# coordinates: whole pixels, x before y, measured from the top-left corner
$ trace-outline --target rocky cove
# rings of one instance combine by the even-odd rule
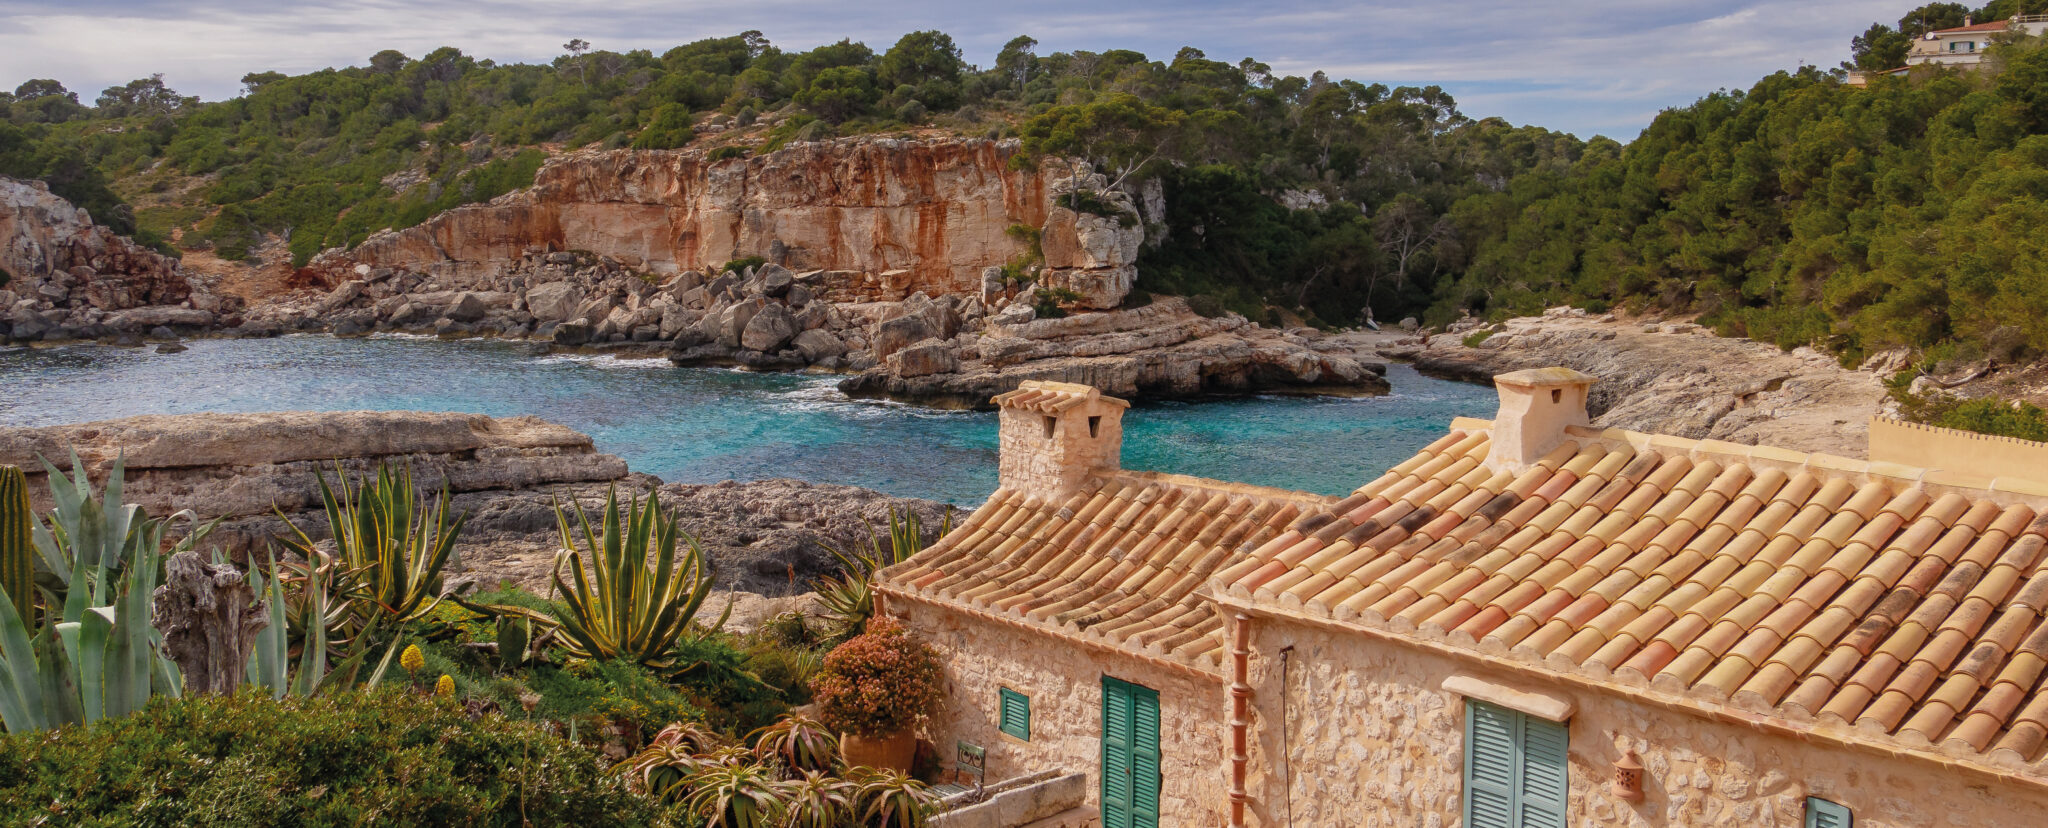
[[[0,290],[0,336],[27,343],[88,339],[138,345],[144,338],[201,335],[265,337],[322,330],[345,336],[381,331],[530,339],[555,347],[665,354],[676,363],[847,373],[846,392],[951,407],[973,407],[1027,379],[1087,382],[1131,398],[1273,391],[1355,394],[1385,393],[1384,369],[1365,344],[1308,329],[1272,330],[1231,314],[1198,314],[1182,299],[1130,302],[1146,218],[1163,208],[1108,188],[1100,175],[1065,164],[1016,169],[1014,142],[955,139],[856,139],[803,143],[757,157],[713,160],[700,150],[575,152],[549,160],[531,188],[318,255],[275,294],[250,299],[225,295],[169,260],[119,239],[92,242],[132,256],[65,254],[107,233],[45,191],[14,182],[0,192],[5,269],[20,276]],[[131,283],[168,284],[179,290],[118,290]]]

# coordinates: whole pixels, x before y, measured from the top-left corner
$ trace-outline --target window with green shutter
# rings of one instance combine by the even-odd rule
[[[1839,804],[1815,797],[1809,797],[1806,802],[1805,828],[1853,828],[1853,817],[1848,808]]]
[[[1030,704],[1028,696],[1006,687],[999,688],[1000,709],[999,720],[999,731],[1021,740],[1030,741]]]
[[[1105,676],[1103,680],[1103,711],[1101,808],[1103,828],[1157,828],[1160,824],[1160,800],[1162,783],[1160,743],[1161,721],[1158,691]]]
[[[1477,700],[1467,700],[1464,823],[1469,828],[1565,828],[1569,785],[1567,726]]]

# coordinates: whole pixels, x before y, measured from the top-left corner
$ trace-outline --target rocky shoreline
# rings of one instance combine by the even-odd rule
[[[412,228],[378,233],[353,248],[325,250],[254,305],[220,293],[208,278],[183,273],[177,262],[94,226],[85,214],[31,182],[0,183],[0,345],[92,341],[133,346],[197,336],[266,337],[315,331],[347,336],[384,332],[529,340],[545,347],[663,353],[678,364],[844,373],[847,393],[946,407],[979,407],[1028,378],[1088,382],[1126,398],[1272,392],[1379,394],[1387,391],[1376,356],[1306,329],[1272,330],[1231,314],[1204,318],[1179,299],[1130,302],[1152,196],[1142,205],[1083,167],[1014,168],[1014,141],[860,139],[799,144],[758,157],[714,161],[699,151],[592,151],[560,155],[543,165],[532,188],[439,214]]]
[[[1413,363],[1419,372],[1447,379],[1489,383],[1493,375],[1526,368],[1564,365],[1599,377],[1587,402],[1596,425],[1700,439],[1714,439],[1859,458],[1867,454],[1868,423],[1885,402],[1883,380],[1875,373],[1842,368],[1833,358],[1807,347],[1789,351],[1748,339],[1721,337],[1695,323],[1589,314],[1582,310],[1558,308],[1537,317],[1516,318],[1492,326],[1469,319],[1438,334],[1413,337],[1380,347],[1381,356]]]
[[[320,540],[326,531],[315,474],[357,476],[385,463],[410,468],[422,489],[449,489],[453,511],[470,516],[449,575],[451,583],[487,589],[508,581],[545,594],[560,540],[553,504],[574,502],[588,510],[601,508],[608,490],[659,497],[706,550],[721,588],[777,596],[803,592],[812,579],[838,569],[830,549],[851,551],[873,541],[871,530],[885,535],[890,511],[919,516],[931,541],[950,509],[932,501],[893,497],[871,490],[790,480],[680,484],[629,471],[623,459],[596,451],[588,435],[537,418],[418,412],[276,412],[252,414],[157,415],[43,428],[0,428],[0,463],[28,470],[35,509],[51,509],[39,456],[70,472],[69,451],[75,449],[91,477],[102,482],[116,457],[125,458],[125,500],[160,518],[188,508],[201,520],[223,519],[208,541],[236,555],[271,548],[296,526]]]

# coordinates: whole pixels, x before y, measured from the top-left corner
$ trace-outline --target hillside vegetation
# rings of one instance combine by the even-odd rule
[[[579,40],[550,65],[498,64],[444,48],[416,58],[386,50],[358,66],[294,76],[262,71],[244,77],[245,95],[212,104],[177,94],[152,77],[107,90],[90,104],[54,80],[31,80],[0,100],[0,174],[42,178],[110,224],[152,240],[240,259],[268,238],[284,238],[297,264],[324,247],[355,244],[377,229],[413,225],[439,210],[527,186],[546,153],[572,147],[714,147],[724,155],[767,151],[793,140],[924,130],[1022,139],[1034,156],[1085,157],[1129,187],[1158,177],[1172,207],[1154,236],[1166,239],[1141,266],[1150,290],[1206,293],[1262,317],[1268,299],[1339,325],[1356,322],[1369,296],[1382,317],[1427,303],[1450,231],[1443,219],[1457,198],[1498,187],[1525,171],[1571,164],[1582,145],[1568,135],[1465,118],[1442,90],[1275,75],[1258,62],[1219,63],[1190,48],[1162,62],[1131,51],[1038,53],[1030,37],[1013,40],[989,69],[967,66],[948,35],[913,32],[882,52],[852,41],[787,53],[750,31],[655,53],[591,50]],[[1273,198],[1291,189],[1312,209],[1289,210]]]
[[[551,65],[497,64],[444,48],[418,58],[382,51],[364,65],[295,76],[254,72],[240,97],[210,104],[178,95],[153,77],[106,90],[90,107],[53,80],[32,80],[1,100],[0,174],[40,177],[114,226],[236,259],[273,237],[287,242],[293,260],[527,185],[548,153],[574,147],[710,147],[727,156],[763,152],[800,139],[926,131],[1021,139],[1025,160],[1084,157],[1123,188],[1165,195],[1140,263],[1141,289],[1196,295],[1269,321],[1282,309],[1328,325],[1421,314],[1437,323],[1467,312],[1498,317],[1565,303],[1695,313],[1724,332],[1828,348],[1848,361],[1897,345],[1940,355],[2012,359],[2048,346],[2048,277],[2036,228],[2048,217],[2048,54],[2035,42],[2000,42],[1978,74],[1926,68],[1852,89],[1838,72],[1804,66],[1664,112],[1628,145],[1465,116],[1443,90],[1274,74],[1258,61],[1219,62],[1190,47],[1163,61],[1126,51],[1038,53],[1035,40],[1015,38],[988,68],[969,66],[946,34],[914,31],[883,51],[849,41],[791,53],[753,32],[652,52],[607,53],[574,40]],[[1854,38],[1855,65],[1893,65],[1918,31],[2025,10],[2004,0],[1979,9],[1936,3]]]

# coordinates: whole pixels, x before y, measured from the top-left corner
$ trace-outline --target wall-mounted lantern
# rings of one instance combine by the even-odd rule
[[[1614,773],[1610,791],[1613,795],[1626,801],[1635,802],[1643,800],[1643,767],[1633,749],[1629,749],[1613,763]]]

